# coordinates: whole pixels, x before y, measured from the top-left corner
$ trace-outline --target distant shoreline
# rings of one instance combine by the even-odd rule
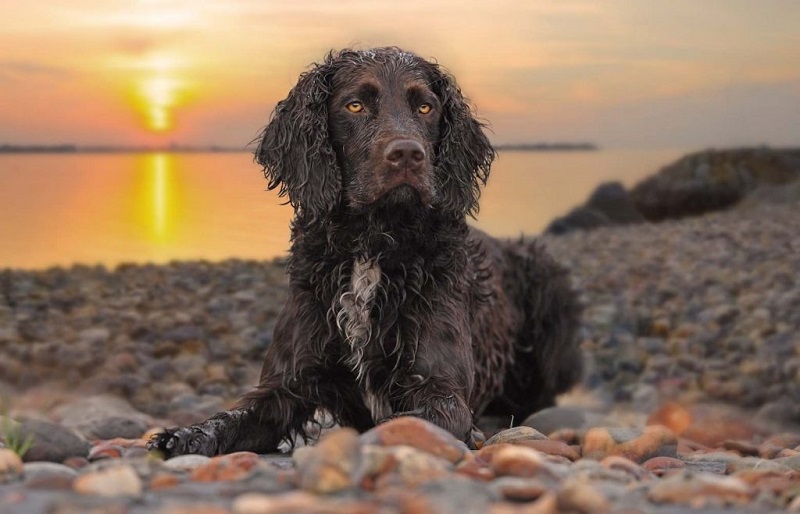
[[[203,146],[186,146],[180,145],[158,146],[104,146],[100,145],[82,146],[72,144],[50,145],[20,145],[2,144],[0,148],[0,154],[29,154],[33,153],[42,154],[48,153],[53,154],[78,153],[220,153],[251,152],[252,148],[244,147],[233,147],[217,145]],[[517,144],[495,144],[495,150],[510,151],[528,151],[532,152],[547,151],[598,151],[599,147],[591,143],[521,143]]]
[[[521,143],[519,144],[500,144],[494,145],[496,150],[525,151],[596,151],[600,149],[598,146],[592,143]]]
[[[202,146],[176,146],[158,147],[136,146],[129,147],[111,146],[82,146],[66,144],[64,145],[0,145],[0,154],[52,153],[58,154],[71,153],[219,153],[248,152],[252,150],[246,147]]]

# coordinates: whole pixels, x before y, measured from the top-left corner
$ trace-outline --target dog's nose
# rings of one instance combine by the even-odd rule
[[[396,139],[388,144],[385,151],[385,160],[393,167],[402,170],[402,169],[417,170],[422,164],[426,156],[425,150],[420,142],[410,139]]]

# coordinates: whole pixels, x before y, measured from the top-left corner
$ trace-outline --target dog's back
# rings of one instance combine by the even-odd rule
[[[500,377],[499,394],[490,400],[481,413],[485,415],[522,418],[538,410],[555,404],[555,395],[566,391],[579,380],[582,372],[582,360],[575,335],[580,309],[576,298],[570,286],[568,274],[546,251],[542,244],[534,240],[521,239],[517,241],[498,240],[472,227],[470,237],[485,256],[486,269],[491,270],[492,276],[488,278],[495,296],[477,311],[473,327],[473,338],[485,337],[487,331],[494,332],[493,339],[506,341],[497,350],[503,354],[505,373]],[[473,340],[477,363],[486,362],[487,367],[496,372],[498,356],[487,360],[486,345]],[[504,329],[505,334],[497,334]]]

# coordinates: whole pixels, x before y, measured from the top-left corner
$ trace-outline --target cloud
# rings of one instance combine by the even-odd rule
[[[27,78],[38,77],[61,78],[69,78],[73,73],[68,69],[46,65],[37,62],[29,61],[0,61],[0,77],[5,79],[16,80],[23,80]]]

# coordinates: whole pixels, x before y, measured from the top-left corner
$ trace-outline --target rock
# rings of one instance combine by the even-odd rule
[[[367,490],[381,490],[393,487],[413,487],[430,480],[448,475],[455,467],[447,461],[413,447],[400,445],[388,447],[370,446],[364,447],[362,451],[362,461],[355,475],[355,483]]]
[[[510,501],[525,502],[529,502],[537,499],[550,490],[550,486],[545,481],[534,478],[525,478],[513,476],[504,476],[492,481],[489,485],[490,489],[496,494]]]
[[[211,458],[206,456],[200,455],[186,454],[188,455],[180,455],[164,461],[163,466],[169,470],[178,471],[191,471],[208,463]]]
[[[583,205],[574,209],[566,215],[553,221],[544,232],[549,234],[560,235],[580,229],[592,229],[600,226],[639,223],[643,222],[644,218],[636,209],[628,193],[620,182],[608,182],[599,185]]]
[[[374,444],[386,446],[404,445],[413,447],[444,459],[454,464],[458,463],[469,455],[469,450],[463,442],[459,441],[447,431],[429,422],[416,417],[404,416],[382,423],[371,429],[360,436],[361,444]]]
[[[684,157],[633,187],[630,194],[636,208],[649,222],[697,215],[730,207],[743,199],[760,184],[786,184],[798,179],[800,172],[794,163],[796,157],[791,157],[791,151],[763,149],[719,150],[710,150],[696,153]]]
[[[72,484],[75,478],[78,474],[75,470],[66,465],[49,462],[31,462],[24,465],[24,482],[26,487],[32,489],[72,489]]]
[[[305,447],[296,449],[293,456],[298,475],[298,484],[300,488],[312,492],[325,494],[355,487],[357,479],[355,475],[360,463],[360,446],[358,434],[354,429],[340,429],[328,434],[314,447]]]
[[[763,429],[754,423],[752,417],[748,417],[745,413],[735,409],[721,405],[707,405],[695,405],[690,412],[691,424],[682,431],[681,436],[709,447],[718,447],[728,440],[751,440],[756,436],[764,433]]]
[[[63,426],[74,429],[89,439],[138,438],[155,422],[151,417],[138,411],[126,401],[119,397],[107,395],[100,395],[83,399],[60,406],[54,411],[54,415],[58,418]]]
[[[123,448],[117,445],[101,443],[101,444],[92,447],[87,458],[91,461],[94,461],[104,459],[115,458],[117,459],[122,457],[123,452]]]
[[[71,457],[83,457],[87,456],[91,447],[90,443],[63,426],[45,421],[37,420],[27,420],[21,424],[20,431],[23,438],[29,435],[33,436],[33,443],[29,450],[23,457],[24,462],[40,461],[62,462]]]
[[[158,472],[150,478],[149,485],[149,490],[153,491],[166,490],[172,489],[179,485],[181,481],[179,477],[171,473]]]
[[[533,414],[524,420],[521,425],[532,428],[543,434],[551,434],[559,430],[568,429],[582,430],[594,426],[602,425],[606,420],[605,416],[576,407],[559,407],[557,406],[544,409]]]
[[[621,471],[630,475],[638,481],[641,481],[649,476],[645,469],[628,458],[615,455],[607,456],[599,463],[604,467],[608,469]]]
[[[446,476],[439,478],[434,478],[423,483],[411,493],[415,496],[425,498],[424,512],[463,514],[481,514],[489,512],[492,500],[497,499],[488,485],[478,482],[477,483],[460,476]],[[403,511],[410,512],[411,508]]]
[[[143,491],[143,485],[141,479],[131,466],[124,464],[104,469],[90,471],[80,475],[73,481],[73,489],[78,493],[87,495],[111,497],[127,496],[132,497],[140,497]]]
[[[325,502],[319,497],[304,491],[298,491],[275,495],[269,495],[258,493],[247,493],[239,496],[233,501],[232,510],[234,514],[263,514],[308,513],[332,514],[337,513],[368,514],[378,511],[378,506],[368,502],[361,502],[350,500],[341,500],[333,502]]]
[[[562,457],[570,461],[575,461],[579,459],[580,455],[577,450],[561,441],[558,441],[546,439],[547,440],[527,440],[517,441],[512,444],[516,444],[528,447],[548,455]]]
[[[796,455],[785,457],[779,457],[770,462],[784,466],[792,470],[800,472],[800,454],[794,454]]]
[[[554,474],[544,455],[540,452],[523,446],[511,445],[504,445],[492,455],[489,466],[496,476],[508,476],[533,477],[542,473],[546,476],[553,476]]]
[[[735,477],[683,471],[668,476],[652,484],[647,494],[649,500],[659,503],[671,503],[686,504],[701,507],[714,500],[730,503],[746,503],[755,495],[755,489],[740,479]]]
[[[0,448],[0,484],[16,480],[23,474],[23,461],[16,453],[9,449],[4,448]]]
[[[692,424],[692,416],[689,410],[676,403],[671,402],[664,405],[648,416],[647,421],[647,425],[662,425],[670,429],[674,433],[679,436]]]
[[[578,230],[591,230],[601,227],[608,226],[612,224],[608,217],[601,212],[584,206],[581,206],[574,209],[564,216],[557,218],[550,223],[545,230],[545,234],[558,235],[563,235]]]
[[[191,480],[198,482],[231,481],[239,480],[243,479],[249,475],[253,469],[261,463],[259,456],[256,453],[243,451],[214,457],[207,461],[193,468],[190,473]]]
[[[686,465],[683,460],[677,458],[663,457],[654,457],[645,461],[642,465],[642,468],[659,476],[676,469],[683,469]]]
[[[586,432],[583,442],[583,457],[600,460],[608,456],[613,455],[625,457],[635,462],[640,463],[652,457],[661,456],[676,457],[677,440],[674,433],[666,427],[659,425],[646,426],[643,430],[632,429],[592,428]]]
[[[727,473],[734,473],[740,471],[748,470],[773,471],[777,473],[784,473],[792,470],[790,467],[782,463],[780,459],[772,460],[768,460],[757,457],[751,457],[751,456],[735,460],[731,462],[727,469]]]
[[[546,440],[548,438],[538,431],[528,426],[519,426],[499,432],[485,441],[484,446],[501,443],[514,443],[524,441]]]
[[[741,457],[733,453],[725,452],[713,452],[709,453],[698,453],[682,456],[686,466],[689,470],[714,474],[726,474],[734,461],[738,461]]]
[[[568,512],[577,512],[589,514],[599,513],[605,513],[611,511],[611,506],[609,502],[596,488],[586,481],[574,479],[566,480],[557,494],[557,503],[560,510]]]
[[[800,434],[792,433],[783,433],[781,434],[773,435],[764,441],[758,448],[758,455],[763,458],[769,459],[774,458],[784,449],[791,449],[800,446]]]

